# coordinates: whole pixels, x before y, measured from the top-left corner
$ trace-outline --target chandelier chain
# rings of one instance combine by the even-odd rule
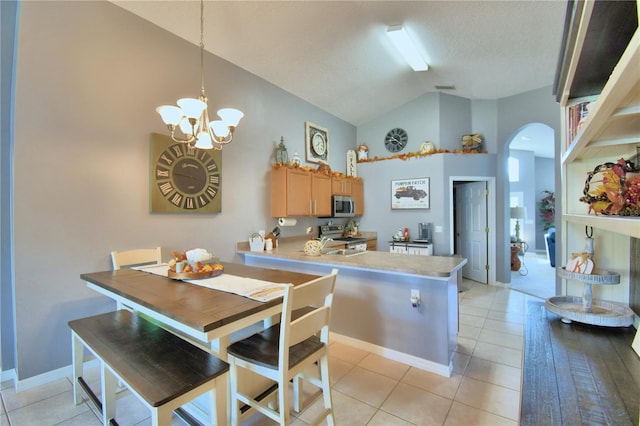
[[[231,108],[223,108],[218,111],[219,120],[209,121],[208,106],[208,100],[205,93],[204,76],[204,0],[200,0],[200,55],[201,77],[201,93],[199,99],[189,98],[183,98],[178,100],[179,107],[168,105],[161,106],[156,109],[170,131],[172,140],[188,144],[190,148],[214,149],[221,150],[223,145],[230,143],[233,139],[233,133],[240,120],[244,115],[241,111]]]
[[[201,0],[200,15],[200,51],[201,73],[201,92],[204,97],[205,92],[204,85],[204,0]]]

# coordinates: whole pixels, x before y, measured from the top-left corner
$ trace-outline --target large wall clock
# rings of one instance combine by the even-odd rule
[[[402,150],[406,145],[408,141],[408,136],[406,131],[400,128],[394,128],[389,131],[386,135],[384,141],[385,146],[387,150],[394,153]]]
[[[184,143],[175,142],[168,135],[153,134],[151,141],[150,200],[151,212],[176,213],[219,213],[221,209],[221,151],[196,149]]]
[[[306,161],[312,163],[329,163],[329,133],[327,129],[310,122],[305,122],[305,131],[306,153]]]

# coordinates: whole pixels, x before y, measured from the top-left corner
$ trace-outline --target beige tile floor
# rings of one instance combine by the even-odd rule
[[[330,347],[332,392],[336,424],[346,426],[373,425],[517,425],[519,419],[524,313],[527,295],[513,290],[479,284],[465,280],[460,298],[460,322],[459,345],[454,357],[454,375],[449,379],[339,343],[332,343]],[[98,418],[87,404],[73,405],[72,388],[70,379],[64,379],[16,394],[9,382],[2,383],[0,425],[32,426],[47,425],[100,425]],[[118,400],[118,421],[120,425],[150,425],[149,413],[131,394]],[[291,420],[294,426],[306,425],[320,407],[318,400]],[[270,425],[275,424],[258,413],[246,421],[245,425]],[[174,416],[174,425],[183,425],[182,421]]]

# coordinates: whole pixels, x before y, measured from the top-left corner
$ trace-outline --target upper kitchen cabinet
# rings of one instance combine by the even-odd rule
[[[561,60],[557,71],[556,96],[563,109],[562,123],[564,128],[561,163],[563,179],[563,195],[562,218],[564,222],[573,226],[589,226],[640,239],[640,218],[626,217],[618,215],[595,215],[589,212],[589,205],[580,200],[586,185],[591,191],[602,177],[594,177],[588,182],[588,175],[600,164],[617,162],[621,158],[633,161],[638,165],[637,148],[640,143],[640,32],[638,28],[638,1],[611,2],[599,1],[573,2],[569,1]]]
[[[362,216],[364,213],[364,184],[362,180],[351,180],[351,195],[355,202],[355,216]]]
[[[297,168],[280,167],[272,170],[271,201],[271,217],[305,216],[320,217],[327,217],[331,215],[331,178],[326,175]]]
[[[356,207],[355,214],[357,216],[362,216],[364,213],[364,187],[362,179],[355,179],[351,177],[338,177],[334,176],[332,179],[332,195],[342,195],[354,197]]]
[[[332,177],[332,195],[345,195],[352,196],[352,185],[353,179],[348,178],[344,177]]]

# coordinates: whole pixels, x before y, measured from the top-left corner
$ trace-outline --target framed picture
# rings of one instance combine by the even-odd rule
[[[307,162],[314,163],[329,163],[329,133],[327,129],[310,122],[305,122],[306,159]]]
[[[425,177],[419,178],[412,178],[396,180],[391,180],[391,205],[392,209],[426,209],[430,207],[429,178]]]

